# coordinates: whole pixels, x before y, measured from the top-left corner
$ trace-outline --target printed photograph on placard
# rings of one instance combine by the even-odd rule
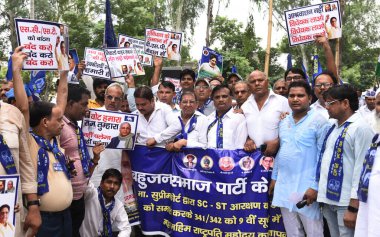
[[[182,32],[174,32],[155,29],[145,28],[145,53],[162,57],[166,58],[169,60],[180,61],[181,57],[180,53],[182,41]]]
[[[135,49],[139,59],[140,63],[144,66],[153,66],[153,59],[152,55],[146,54],[145,55],[144,48],[145,42],[142,40],[131,37],[127,35],[119,34],[118,40],[119,44],[118,42],[120,48],[127,48],[132,47]]]
[[[102,110],[90,110],[88,115],[83,119],[82,124],[82,129],[84,137],[86,141],[87,146],[92,147],[99,143],[103,144],[107,149],[118,149],[133,150],[135,145],[137,125],[138,121],[138,115],[125,113],[108,111]],[[123,99],[113,97],[112,99],[119,102]]]
[[[15,211],[15,207],[17,203],[18,191],[19,179],[19,175],[1,175],[0,178],[0,237],[15,237],[15,228],[16,222]]]
[[[18,45],[23,46],[23,51],[28,54],[28,58],[23,65],[23,70],[60,70],[65,71],[69,70],[69,41],[68,26],[59,23],[16,18],[15,23]]]

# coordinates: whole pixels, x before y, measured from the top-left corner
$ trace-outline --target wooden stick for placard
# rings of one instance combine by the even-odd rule
[[[273,6],[273,0],[270,0],[269,3],[269,11],[268,28],[267,46],[265,60],[265,67],[264,71],[267,76],[269,75],[269,70],[270,56],[271,40],[272,28],[272,24]]]
[[[339,78],[340,70],[339,72],[339,67],[340,49],[339,51],[340,45],[340,38],[337,38],[335,48],[335,62],[337,70],[337,74]]]

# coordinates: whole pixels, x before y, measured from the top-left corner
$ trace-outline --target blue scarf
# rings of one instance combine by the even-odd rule
[[[208,106],[211,102],[212,101],[209,97],[206,102],[199,108],[197,110],[203,114],[204,114],[204,111],[207,105]]]
[[[5,170],[7,175],[16,174],[17,172],[13,157],[9,148],[3,136],[0,133],[0,161]]]
[[[33,133],[31,133],[37,143],[40,147],[38,154],[37,168],[38,176],[37,175],[38,187],[37,194],[40,196],[49,191],[49,186],[47,178],[48,174],[49,166],[49,160],[48,151],[52,152],[57,162],[53,164],[54,170],[59,171],[63,171],[69,180],[70,178],[70,174],[66,165],[66,160],[64,155],[58,147],[56,137],[53,138],[53,146],[44,138]]]
[[[229,112],[231,108],[226,111],[228,112],[226,112],[219,117],[218,116],[217,112],[215,110],[215,115],[216,117],[214,121],[208,126],[207,133],[208,134],[212,127],[217,123],[216,135],[217,137],[216,142],[217,148],[223,148],[223,120],[222,120],[225,115],[225,114]]]
[[[111,203],[108,208],[105,206],[105,202],[103,197],[102,192],[100,187],[99,186],[97,190],[98,192],[98,199],[101,207],[103,219],[103,230],[101,234],[101,237],[112,237],[112,231],[111,214],[110,214],[113,209],[115,205],[115,198],[112,199]]]
[[[343,172],[343,147],[345,138],[347,134],[348,127],[352,122],[345,122],[343,125],[343,129],[341,133],[335,143],[334,148],[333,154],[331,159],[329,171],[328,173],[327,184],[326,198],[335,201],[339,202],[341,194],[344,173]]]
[[[331,126],[326,135],[324,139],[324,140],[319,156],[316,172],[316,181],[319,182],[320,178],[321,163],[322,161],[323,154],[326,148],[326,144],[327,140],[331,133],[334,129],[336,125],[334,124],[335,125]]]
[[[82,167],[85,177],[90,177],[90,172],[89,170],[91,166],[90,165],[90,157],[83,134],[82,130],[76,125],[75,130],[77,136],[78,144],[78,148],[79,154],[81,161]]]
[[[188,129],[186,133],[185,128],[185,124],[184,124],[182,119],[179,115],[178,118],[179,119],[181,126],[181,133],[178,135],[177,135],[175,140],[186,139],[187,141],[188,137],[188,134],[194,130],[197,122],[197,117],[194,113],[190,120],[189,128]]]
[[[377,148],[380,144],[380,141],[378,141],[379,135],[380,134],[376,134],[373,139],[369,150],[367,151],[364,162],[363,161],[363,166],[360,178],[358,190],[358,194],[359,200],[363,202],[367,202],[368,194],[369,183],[372,170],[372,169],[376,155]]]

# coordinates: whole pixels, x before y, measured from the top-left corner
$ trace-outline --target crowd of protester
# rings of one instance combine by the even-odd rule
[[[123,203],[121,164],[122,150],[108,149],[101,144],[87,148],[79,123],[90,109],[127,112],[136,114],[138,119],[136,143],[148,146],[161,146],[172,152],[180,151],[184,147],[193,147],[227,149],[243,149],[248,152],[260,149],[269,162],[274,162],[269,194],[273,196],[272,205],[280,207],[287,236],[328,236],[327,231],[332,236],[379,236],[380,206],[376,196],[379,183],[380,165],[377,150],[380,140],[380,91],[366,91],[364,104],[353,87],[339,82],[333,55],[327,39],[321,36],[316,39],[316,43],[323,47],[328,69],[321,73],[309,83],[305,74],[301,69],[291,68],[271,87],[267,75],[257,69],[244,78],[233,72],[223,81],[219,78],[198,78],[192,69],[184,69],[180,75],[181,91],[176,92],[174,84],[160,79],[164,59],[154,57],[154,73],[149,85],[136,87],[132,75],[125,76],[125,84],[93,78],[93,89],[67,83],[68,72],[61,71],[55,104],[45,101],[32,102],[24,87],[21,75],[22,65],[27,56],[20,47],[16,48],[12,57],[13,81],[2,83],[0,111],[0,141],[1,153],[6,152],[12,157],[11,161],[1,160],[0,174],[20,174],[21,182],[18,199],[21,208],[17,208],[15,236],[23,236],[21,232],[28,231],[28,236],[130,236],[132,232]],[[0,236],[6,236],[8,226],[6,214],[9,210],[9,205],[0,208]],[[302,199],[307,208],[299,208],[288,199],[292,193],[303,193]],[[81,62],[79,74],[85,67],[85,62]],[[91,99],[90,89],[94,92],[95,98]],[[23,207],[22,197],[26,198]]]

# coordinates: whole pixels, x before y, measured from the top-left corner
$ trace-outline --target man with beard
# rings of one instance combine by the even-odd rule
[[[85,201],[85,217],[82,225],[80,231],[81,236],[108,236],[129,237],[131,233],[131,228],[129,225],[128,217],[123,203],[114,197],[119,190],[122,182],[122,176],[119,170],[115,169],[107,169],[102,176],[100,185],[97,189],[94,184],[90,182],[84,195]]]
[[[366,154],[361,173],[358,192],[359,200],[359,209],[355,229],[355,237],[360,237],[364,236],[371,237],[376,237],[380,232],[380,204],[378,200],[380,194],[379,190],[380,182],[380,153],[378,149],[380,142],[378,134],[380,133],[380,90],[377,90],[375,97],[375,110],[373,114],[372,127],[376,134],[372,141],[372,144]]]
[[[108,86],[110,83],[110,81],[102,79],[94,79],[93,82],[93,90],[95,94],[96,97],[95,100],[89,99],[88,102],[88,108],[91,109],[96,109],[101,107],[104,106],[105,97],[105,91]]]
[[[358,112],[362,115],[362,117],[366,119],[369,123],[370,122],[373,115],[373,112],[375,108],[375,91],[370,90],[366,92],[365,97],[365,105],[359,108]]]

